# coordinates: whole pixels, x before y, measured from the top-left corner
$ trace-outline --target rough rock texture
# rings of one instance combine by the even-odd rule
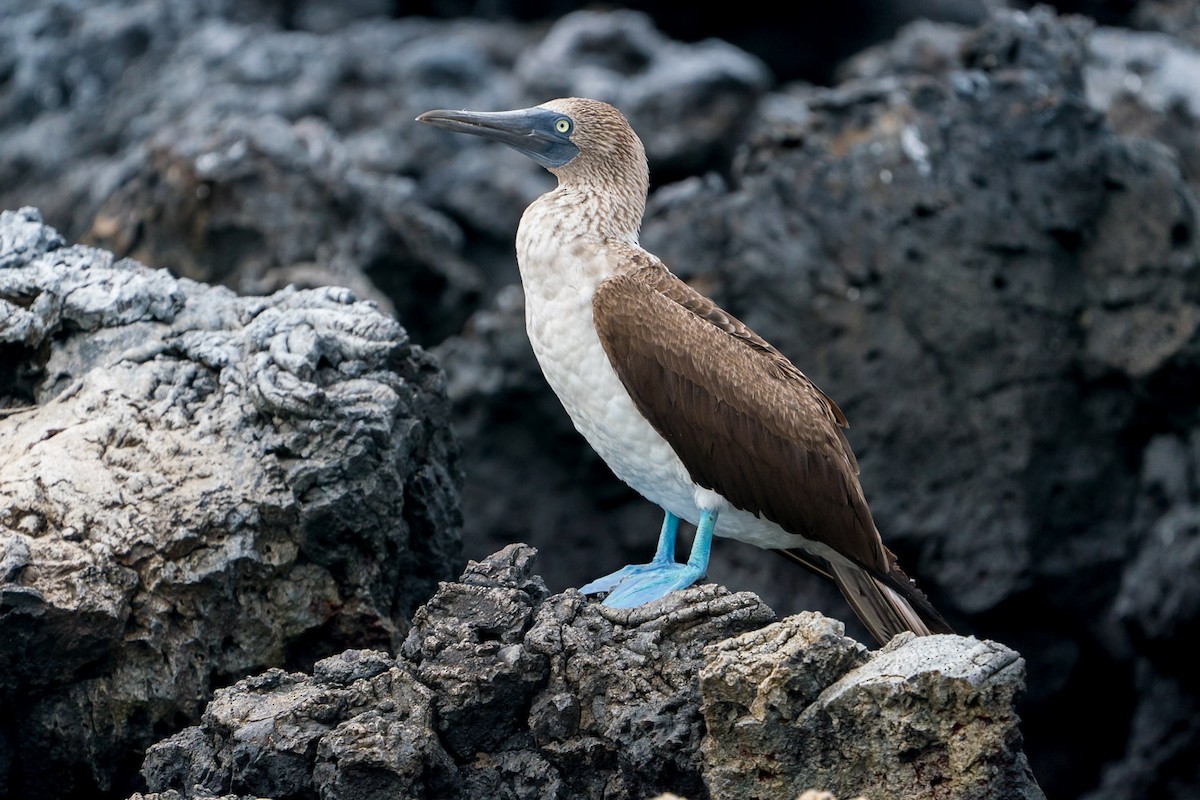
[[[1049,796],[1098,800],[1197,794],[1200,735],[1191,720],[1200,688],[1182,656],[1200,620],[1195,574],[1200,478],[1200,349],[1197,342],[1197,4],[1172,0],[1087,4],[1105,26],[1044,13],[997,12],[986,25],[956,14],[960,26],[918,24],[838,69],[832,87],[747,81],[758,69],[844,41],[824,20],[782,25],[750,56],[699,40],[745,36],[745,19],[702,30],[703,7],[673,19],[674,41],[624,13],[524,23],[387,17],[371,0],[345,4],[128,0],[0,4],[0,208],[36,204],[66,232],[249,291],[334,280],[388,300],[417,342],[439,342],[464,451],[467,555],[478,558],[513,540],[539,545],[546,583],[556,591],[650,554],[659,514],[614,481],[574,431],[538,373],[525,338],[511,242],[520,210],[551,181],[539,168],[506,149],[413,124],[414,114],[432,107],[508,108],[542,101],[549,87],[576,94],[607,86],[654,148],[652,211],[642,241],[775,342],[847,409],[868,495],[888,541],[961,630],[1011,645],[1027,659],[1030,690],[1022,704],[1027,754]],[[752,548],[718,541],[710,578],[757,593],[780,613],[820,609],[860,631],[830,586]],[[898,16],[890,4],[812,6],[853,17],[856,35]],[[452,14],[484,5],[433,3],[435,13]],[[721,101],[680,106],[704,87]],[[0,736],[0,773],[14,760]],[[782,38],[791,54],[759,48]],[[732,124],[728,109],[757,109]]]
[[[301,286],[346,285],[436,340],[460,329],[480,293],[482,276],[460,256],[461,234],[447,219],[414,200],[414,180],[361,169],[353,162],[344,143],[326,123],[309,117],[293,123],[279,116],[197,118],[158,130],[96,213],[85,240],[197,280],[228,285],[241,293],[263,294],[293,283]]]
[[[453,569],[460,548],[457,451],[447,425],[444,377],[427,354],[410,343],[399,323],[341,289],[290,291],[248,300],[82,246],[70,246],[31,209],[0,214],[0,705],[0,794],[13,797],[83,796],[129,786],[145,746],[199,713],[214,686],[273,665],[302,665],[348,646],[398,647],[413,611]]]
[[[1190,280],[1200,246],[1187,232],[1197,227],[1197,204],[1167,151],[1150,143],[1114,137],[1080,95],[1081,31],[1043,16],[1003,18],[969,40],[963,60],[981,67],[939,79],[884,80],[796,94],[812,116],[805,125],[767,123],[743,154],[734,186],[695,181],[662,195],[644,236],[650,247],[704,281],[753,327],[769,331],[783,351],[798,354],[850,417],[869,497],[889,541],[921,552],[912,570],[934,583],[956,609],[977,615],[1027,591],[1044,575],[1054,591],[1061,549],[1093,542],[1118,559],[1137,478],[1118,468],[1124,454],[1117,437],[1133,422],[1133,397],[1114,381],[1145,380],[1187,350],[1197,298]],[[788,262],[797,268],[784,282],[773,265]],[[1153,213],[1134,215],[1154,202]]]
[[[591,90],[624,102],[645,128],[666,130],[657,149],[661,161],[697,169],[729,157],[749,112],[770,78],[759,60],[715,39],[691,46],[665,39],[642,14],[567,16],[541,41],[528,26],[408,19],[381,26],[378,21],[348,22],[319,36],[238,23],[203,3],[174,2],[31,10],[0,32],[0,86],[0,208],[34,203],[68,235],[195,279],[223,283],[242,292],[264,292],[286,285],[349,285],[362,295],[388,299],[418,341],[433,344],[460,330],[485,288],[514,280],[511,238],[522,208],[547,186],[545,173],[514,154],[499,161],[484,143],[460,144],[412,122],[416,114],[434,107],[514,108],[548,100],[546,83],[565,59]],[[465,259],[463,233],[434,208],[451,212],[467,227],[509,242],[476,249]],[[688,128],[659,125],[661,114],[694,121]],[[552,89],[581,88],[575,79]],[[453,181],[440,166],[454,162]]]
[[[574,590],[550,597],[542,580],[531,573],[533,548],[517,544],[469,567],[458,583],[446,583],[418,614],[398,660],[378,652],[350,651],[317,663],[311,676],[274,670],[218,691],[199,724],[150,748],[143,770],[153,797],[197,797],[224,793],[327,798],[645,798],[670,787],[691,798],[795,797],[806,784],[839,787],[863,775],[864,763],[890,774],[876,784],[895,798],[926,797],[934,784],[949,797],[1042,797],[1024,764],[1012,706],[1023,682],[1020,658],[999,645],[955,637],[903,642],[873,655],[841,634],[841,625],[811,613],[770,625],[775,615],[756,598],[705,584],[632,611],[615,611],[585,600]],[[822,757],[805,767],[790,759],[816,752]],[[780,775],[772,787],[765,772],[777,758]],[[821,748],[839,726],[839,748]]]
[[[694,683],[705,645],[766,624],[774,615],[754,597],[707,586],[633,612],[613,612],[570,592],[550,598],[542,580],[530,571],[535,550],[515,544],[483,562],[472,562],[458,582],[445,584],[417,614],[398,661],[382,653],[352,651],[317,663],[312,676],[275,670],[218,691],[197,728],[190,728],[152,747],[143,768],[150,791],[176,790],[191,798],[201,792],[337,797],[642,797],[675,785],[692,794],[700,789],[699,743],[703,730]]]
[[[1089,39],[1089,59],[1085,73],[1088,101],[1104,113],[1114,128],[1124,135],[1158,140],[1174,151],[1181,170],[1195,191],[1200,191],[1200,143],[1195,133],[1200,114],[1200,41],[1188,45],[1169,35],[1153,33],[1137,33],[1111,28],[1098,28]]]
[[[1024,687],[1024,662],[1014,651],[995,643],[954,636],[918,637],[905,634],[874,654],[843,634],[843,626],[819,615],[804,613],[715,645],[700,673],[702,708],[708,731],[704,744],[708,785],[714,797],[791,798],[808,786],[822,786],[840,794],[861,793],[867,797],[1044,798],[1023,755],[1015,705]]]
[[[1124,136],[1156,140],[1170,147],[1177,159],[1182,173],[1196,192],[1200,184],[1200,147],[1195,132],[1200,115],[1200,50],[1197,43],[1189,43],[1166,33],[1142,33],[1120,28],[1097,26],[1086,36],[1083,75],[1085,95],[1090,106],[1104,113],[1113,130]],[[841,66],[840,74],[843,80],[877,80],[896,75],[917,73],[944,77],[960,67],[962,49],[972,31],[964,26],[922,21],[904,27],[893,40],[867,49]],[[1193,10],[1200,12],[1200,6],[1189,4]]]
[[[460,328],[481,291],[481,272],[460,256],[462,233],[425,203],[415,203],[416,175],[425,171],[442,144],[418,131],[412,117],[436,103],[468,106],[500,95],[513,104],[514,88],[502,78],[531,36],[508,25],[473,25],[414,20],[392,25],[351,24],[326,37],[249,25],[209,4],[176,0],[171,3],[56,4],[17,15],[13,25],[0,25],[0,72],[0,208],[34,203],[68,235],[197,279],[224,283],[242,292],[267,292],[291,282],[304,286],[350,285],[365,296],[387,297],[419,341],[433,342]],[[262,12],[251,5],[241,11],[251,18]]]

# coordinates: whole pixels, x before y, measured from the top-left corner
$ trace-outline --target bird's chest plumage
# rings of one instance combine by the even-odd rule
[[[593,325],[592,300],[597,285],[613,271],[605,247],[540,224],[532,209],[523,220],[517,236],[518,254],[526,300],[526,325],[532,347],[546,379],[562,403],[574,425],[618,477],[647,498],[683,518],[695,521],[698,515],[693,498],[695,485],[673,450],[638,411],[613,368]]]

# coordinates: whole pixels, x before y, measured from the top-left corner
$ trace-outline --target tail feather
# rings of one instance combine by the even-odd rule
[[[864,625],[880,643],[884,644],[900,632],[911,631],[918,635],[954,632],[926,600],[923,604],[913,602],[913,598],[903,596],[900,592],[876,578],[860,567],[850,564],[831,564],[835,582]]]
[[[876,576],[863,567],[847,561],[836,563],[799,550],[779,550],[782,555],[816,573],[832,579],[838,587],[851,607],[867,629],[883,645],[900,632],[910,631],[918,635],[948,634],[955,633],[925,596],[895,564],[894,557],[888,554],[892,561],[891,571],[887,577]]]

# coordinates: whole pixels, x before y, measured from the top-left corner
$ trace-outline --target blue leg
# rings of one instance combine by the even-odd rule
[[[581,588],[584,593],[611,591],[603,604],[617,608],[631,608],[662,597],[671,591],[688,587],[705,575],[710,554],[712,537],[717,517],[717,511],[703,511],[688,562],[682,565],[674,561],[674,548],[679,520],[673,514],[667,513],[654,558],[649,564],[627,566],[616,572],[592,582]]]

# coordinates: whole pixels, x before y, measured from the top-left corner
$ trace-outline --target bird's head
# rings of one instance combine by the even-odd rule
[[[520,151],[556,175],[562,184],[593,184],[598,181],[633,188],[644,195],[649,181],[647,162],[643,145],[621,112],[607,103],[585,98],[561,98],[531,108],[498,112],[480,112],[441,110],[427,111],[416,120],[452,131],[472,134],[504,143]]]

